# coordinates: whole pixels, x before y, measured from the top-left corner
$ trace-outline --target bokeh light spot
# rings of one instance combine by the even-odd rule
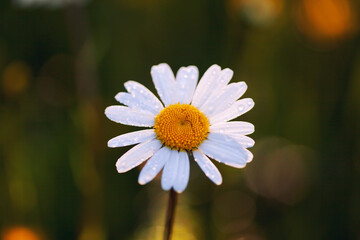
[[[228,4],[228,11],[231,16],[235,17],[238,15],[244,16],[245,20],[254,25],[260,26],[267,25],[271,23],[279,16],[283,9],[283,0],[229,0],[227,6]]]
[[[9,229],[4,232],[1,239],[4,240],[41,240],[41,237],[34,231],[28,228],[24,227],[14,227]]]
[[[271,138],[258,142],[256,155],[258,160],[249,165],[244,172],[246,181],[251,190],[265,197],[278,200],[279,201],[291,205],[298,203],[304,198],[309,186],[311,175],[311,173],[308,161],[314,158],[312,151],[305,147],[292,144],[283,139],[277,138]]]
[[[7,66],[4,71],[3,75],[2,84],[3,90],[5,95],[12,96],[17,95],[25,91],[29,83],[30,75],[30,69],[27,64],[21,61],[14,61],[7,65]]]
[[[323,42],[332,42],[337,41],[350,35],[356,30],[355,21],[356,17],[349,0],[301,0],[297,10],[297,16],[298,18],[297,23],[300,31],[313,40]]]

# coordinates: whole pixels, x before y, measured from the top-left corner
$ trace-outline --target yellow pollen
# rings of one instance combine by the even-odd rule
[[[154,127],[157,138],[166,146],[170,148],[180,150],[180,151],[196,149],[206,138],[209,132],[209,122],[206,116],[195,107],[187,104],[180,104],[176,104],[170,105],[162,110],[155,118],[155,123]]]

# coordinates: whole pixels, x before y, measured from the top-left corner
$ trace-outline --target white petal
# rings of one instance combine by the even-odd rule
[[[179,152],[175,150],[171,150],[170,158],[169,158],[164,167],[161,182],[162,188],[167,191],[168,190],[173,187],[176,178],[178,165],[179,157]]]
[[[120,102],[128,106],[136,109],[140,109],[144,111],[148,111],[156,115],[157,114],[163,109],[163,106],[159,99],[148,89],[146,87],[139,83],[134,81],[127,81],[124,85],[127,90],[130,94],[132,98],[126,97],[128,98],[124,100],[128,102],[131,100],[131,102],[129,103],[125,103],[120,101],[120,96],[116,96],[115,98]],[[131,106],[127,105],[130,104]]]
[[[207,84],[209,84],[209,88],[208,88],[204,97],[204,101],[197,106],[200,110],[201,110],[205,109],[204,104],[210,100],[214,99],[215,98],[219,95],[219,90],[223,89],[231,79],[233,75],[233,71],[227,68],[223,70],[214,78],[211,79],[213,80]]]
[[[203,76],[200,80],[198,85],[196,88],[194,95],[192,99],[192,103],[191,104],[196,107],[200,106],[206,101],[210,91],[212,91],[212,87],[213,87],[212,83],[216,80],[221,70],[220,66],[216,65],[213,65],[205,72]]]
[[[137,145],[132,148],[119,158],[117,162],[116,163],[117,171],[120,173],[125,172],[137,166],[152,156],[157,150],[161,148],[162,145],[160,141],[156,139],[150,141],[142,143]]]
[[[209,117],[210,119],[210,124],[212,125],[221,122],[225,122],[233,119],[240,116],[245,113],[252,109],[254,105],[254,101],[250,98],[246,98],[235,102],[231,107],[219,113],[214,116]]]
[[[246,151],[247,155],[247,163],[251,162],[253,158],[253,154],[247,149],[243,149]]]
[[[211,99],[215,97],[219,94],[219,90],[223,89],[229,82],[231,79],[233,75],[233,71],[231,69],[227,68],[225,69],[224,69],[218,74],[217,78],[215,78],[211,84],[211,85],[208,92],[207,93],[206,100]]]
[[[108,147],[112,147],[113,148],[117,147],[121,147],[135,144],[140,143],[154,139],[156,135],[153,129],[148,129],[150,130],[142,130],[134,132],[124,134],[113,138],[108,141]]]
[[[135,126],[148,127],[154,126],[155,116],[152,114],[139,111],[128,107],[122,106],[110,106],[105,109],[105,114],[110,120],[127,125]]]
[[[228,108],[238,99],[244,94],[247,88],[247,86],[245,82],[240,82],[236,83],[232,83],[222,88],[222,90],[216,92],[216,95],[209,98],[203,106],[201,106],[201,111],[208,116],[213,116],[220,112],[224,111]]]
[[[138,98],[136,98],[129,93],[121,92],[119,92],[115,97],[115,98],[118,102],[123,104],[135,110],[147,113],[153,114],[152,112],[147,109],[146,109],[142,106],[141,106],[143,102]]]
[[[220,162],[233,167],[240,168],[244,167],[248,160],[248,156],[245,150],[237,141],[230,137],[222,134],[216,133],[209,133],[208,138],[199,146],[199,150],[200,150],[205,154],[210,157]]]
[[[123,104],[129,107],[134,108],[133,105],[136,106],[136,101],[135,103],[133,96],[132,98],[131,94],[123,92],[119,92],[115,97],[115,98],[118,102]]]
[[[224,134],[236,140],[242,147],[246,148],[253,147],[255,143],[255,141],[251,138],[250,137],[239,134]]]
[[[225,133],[240,134],[245,135],[250,134],[254,132],[254,125],[250,123],[241,121],[234,121],[230,122],[222,122],[211,125],[209,129],[211,131],[209,132]]]
[[[133,96],[129,93],[121,92],[119,92],[115,97],[116,100],[121,103],[135,110],[143,112],[153,114],[151,115],[156,114],[156,113],[146,106],[146,102],[140,98],[138,96],[137,98]]]
[[[170,159],[171,149],[167,148],[168,147],[163,147],[154,154],[147,162],[144,167],[141,171],[138,180],[139,184],[143,185],[149,182],[154,179],[164,166],[166,162]]]
[[[183,192],[188,184],[190,172],[190,168],[188,154],[184,151],[180,151],[179,154],[178,166],[177,171],[176,178],[173,186],[175,191],[179,193]]]
[[[181,67],[178,71],[176,77],[176,90],[177,94],[176,95],[177,99],[174,101],[176,102],[188,104],[190,103],[193,96],[198,79],[198,70],[196,66],[191,66],[187,67]]]
[[[222,177],[219,171],[209,158],[198,150],[194,151],[193,152],[194,160],[195,160],[207,177],[216,184],[219,185],[222,183]]]
[[[165,106],[169,106],[171,104],[175,103],[176,98],[175,85],[175,78],[173,73],[171,69],[167,64],[164,63],[151,67],[151,73],[154,84],[157,91],[161,99],[165,105]]]

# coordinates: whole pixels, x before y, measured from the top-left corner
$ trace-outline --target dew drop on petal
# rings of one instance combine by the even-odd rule
[[[240,112],[244,111],[244,108],[246,108],[242,105],[240,105],[239,107],[238,105],[238,109]]]

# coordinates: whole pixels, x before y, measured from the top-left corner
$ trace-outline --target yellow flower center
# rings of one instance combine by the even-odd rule
[[[162,110],[155,118],[155,123],[154,127],[157,138],[166,146],[170,148],[180,150],[182,151],[187,150],[191,150],[197,148],[206,138],[209,132],[209,122],[206,116],[195,107],[187,104],[180,104],[176,104],[170,105]]]

